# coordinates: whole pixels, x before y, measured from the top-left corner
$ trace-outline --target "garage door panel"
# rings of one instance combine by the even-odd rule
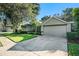
[[[66,35],[66,26],[48,26],[44,27],[44,34],[47,35],[58,36],[65,37]]]

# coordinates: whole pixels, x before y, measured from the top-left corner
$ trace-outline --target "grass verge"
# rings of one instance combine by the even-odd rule
[[[20,34],[8,33],[4,33],[6,34],[2,34],[14,42],[20,42],[31,39],[35,37],[36,37],[36,35],[30,34]]]

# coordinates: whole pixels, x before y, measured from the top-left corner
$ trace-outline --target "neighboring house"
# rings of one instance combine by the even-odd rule
[[[31,32],[33,31],[33,28],[31,24],[24,24],[26,25],[22,25],[22,31]]]
[[[9,18],[5,16],[7,15],[4,14],[4,12],[0,12],[0,32],[3,32],[5,30],[7,32],[12,32],[13,30],[12,29],[12,25]],[[4,26],[3,20],[6,19],[6,28],[5,29],[3,28]]]
[[[6,32],[4,31],[9,32],[13,32],[12,25],[9,18],[3,13],[5,12],[0,12],[0,32],[4,32],[2,31]],[[24,31],[29,32],[35,31],[35,29],[32,25],[31,22],[32,21],[27,18],[29,17],[25,17],[24,19],[23,17],[23,20],[20,25],[21,26],[18,26],[17,30],[20,30]],[[7,22],[6,26],[5,30],[3,26],[4,25],[3,20],[6,19],[6,24]]]
[[[23,18],[22,25],[21,23],[22,31],[24,31],[28,32],[33,31],[33,27],[31,23],[31,20],[28,19],[28,17],[24,17],[26,18]]]
[[[41,30],[43,35],[47,35],[61,37],[66,37],[66,33],[69,32],[71,32],[71,24],[74,22],[67,22],[56,17],[51,17],[43,23],[42,24]]]
[[[4,32],[2,31],[6,30],[4,31],[9,32],[13,32],[12,25],[9,18],[3,13],[5,12],[0,12],[0,32]],[[25,31],[32,31],[33,29],[31,23],[32,22],[28,19],[27,18],[29,17],[25,17],[24,19],[23,17],[23,20],[20,27],[19,25],[18,28],[19,29],[21,29],[21,25],[22,26],[22,30]],[[7,23],[6,26],[6,28],[4,29],[3,26],[3,24],[4,26],[3,21],[5,18]],[[27,20],[26,21],[26,19],[27,19]]]

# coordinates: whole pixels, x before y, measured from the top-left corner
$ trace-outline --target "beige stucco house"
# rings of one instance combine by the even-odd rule
[[[12,25],[9,18],[3,13],[5,12],[0,12],[0,32],[6,31],[7,32],[12,32],[13,31],[12,26]],[[4,28],[4,22],[3,24],[4,21],[2,20],[6,19],[6,28]]]
[[[3,27],[3,22],[1,20],[0,25],[0,32],[5,32],[3,31],[9,32],[13,32],[12,25],[13,24],[7,23],[5,30]],[[8,21],[9,23],[9,20]]]
[[[66,33],[69,32],[71,32],[71,24],[74,22],[67,22],[56,17],[51,17],[48,19],[43,23],[42,22],[41,30],[43,35],[47,35],[61,37],[66,37]]]

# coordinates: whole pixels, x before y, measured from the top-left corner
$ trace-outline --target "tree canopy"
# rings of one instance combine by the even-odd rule
[[[45,16],[41,18],[42,23],[43,22],[50,18],[52,16]]]
[[[79,32],[79,8],[73,8],[72,12],[74,12],[72,14],[74,18],[74,21],[76,26],[76,30],[78,30]]]
[[[17,4],[19,3],[3,3],[5,4],[0,4],[0,11],[5,13],[6,14],[9,19],[10,17],[11,22],[13,26],[13,30],[15,31],[23,20],[24,17],[26,17],[30,20],[32,21],[30,22],[33,22],[38,14],[39,14],[39,6],[40,8],[39,4],[35,3],[29,3],[25,4],[21,3]],[[26,18],[26,20],[27,20],[27,19]]]
[[[72,21],[73,20],[72,13],[72,9],[74,8],[67,8],[63,10],[63,15],[62,16],[65,21]]]

